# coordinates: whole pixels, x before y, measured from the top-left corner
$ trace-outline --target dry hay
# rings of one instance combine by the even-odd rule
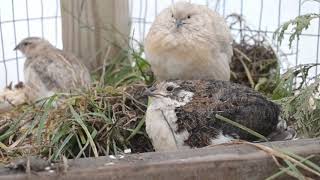
[[[265,93],[266,94],[271,94],[276,86],[276,84],[274,80],[277,75],[279,75],[279,65],[278,58],[272,47],[263,34],[251,30],[245,23],[241,16],[234,14],[227,17],[235,20],[230,24],[230,29],[235,29],[236,24],[240,26],[240,38],[239,42],[235,40],[233,44],[234,54],[230,66],[232,72],[231,77],[231,81],[237,83],[245,85]]]
[[[106,155],[122,153],[126,149],[131,149],[133,153],[153,151],[152,145],[143,128],[147,101],[146,97],[142,95],[145,85],[133,85],[123,88],[115,88],[111,87],[99,88],[93,88],[85,93],[76,93],[72,95],[61,95],[59,103],[53,100],[58,97],[54,96],[37,104],[41,106],[33,106],[25,105],[17,108],[13,111],[0,115],[0,161],[7,162],[13,158],[21,156],[40,155],[48,159],[53,160],[60,159],[63,155],[69,158],[74,158]]]

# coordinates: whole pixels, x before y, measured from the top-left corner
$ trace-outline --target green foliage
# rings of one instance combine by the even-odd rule
[[[149,63],[142,57],[143,49],[139,49],[138,52],[134,50],[120,52],[117,57],[109,61],[105,68],[105,73],[102,74],[103,75],[102,79],[103,79],[102,85],[111,85],[115,87],[141,82],[148,84],[154,83],[154,77],[150,69]],[[100,77],[101,73],[97,73],[96,77]]]
[[[300,137],[320,137],[320,121],[319,92],[319,76],[313,77],[311,81],[308,78],[310,69],[320,64],[307,64],[305,65],[300,65],[287,71],[280,80],[277,87],[273,92],[272,99],[281,104],[283,109],[282,114],[283,118],[293,124],[298,131]],[[295,39],[299,40],[299,38],[303,31],[307,29],[310,25],[312,20],[320,17],[320,14],[313,13],[299,16],[292,20],[286,22],[275,31],[273,38],[277,40],[281,44],[286,32],[292,26],[292,31],[290,32],[289,43],[290,49]],[[320,2],[319,0],[305,0],[304,3],[309,1]]]
[[[278,101],[282,106],[283,109],[282,116],[285,119],[291,121],[299,133],[299,137],[309,138],[316,137],[320,137],[320,99],[319,94],[315,93],[319,91],[319,79],[316,82],[301,90],[298,94],[284,98],[283,98]]]
[[[300,137],[306,137],[311,138],[320,136],[320,113],[319,80],[317,76],[312,80],[308,79],[310,69],[320,64],[308,64],[306,65],[300,65],[294,68],[289,69],[285,74],[283,74],[276,89],[274,91],[272,97],[274,101],[282,105],[282,118],[286,120],[296,128]]]
[[[273,38],[275,39],[281,44],[285,34],[291,25],[292,27],[292,32],[290,33],[289,42],[289,46],[291,49],[293,43],[296,37],[299,41],[300,34],[309,27],[312,20],[320,17],[320,15],[319,14],[311,13],[312,14],[308,14],[299,16],[292,20],[286,22],[279,27],[275,32]]]
[[[131,55],[135,62],[134,68],[135,67],[136,67],[143,78],[143,79],[147,85],[148,85],[152,84],[155,80],[155,78],[151,70],[151,67],[149,63],[143,58],[142,59],[143,50],[141,50],[138,52],[133,51]]]
[[[295,67],[289,69],[282,75],[278,78],[276,80],[277,86],[274,90],[272,94],[272,99],[275,100],[287,97],[294,95],[295,92],[300,90],[304,87],[308,86],[309,80],[308,81],[309,73],[310,69],[320,64],[305,64],[303,65],[299,65]]]

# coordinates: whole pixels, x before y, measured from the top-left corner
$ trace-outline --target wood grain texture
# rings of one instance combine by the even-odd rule
[[[222,145],[213,147],[189,150],[177,152],[159,153],[155,152],[151,153],[126,155],[122,158],[112,159],[108,157],[90,158],[73,161],[69,161],[70,168],[67,173],[56,174],[42,173],[28,175],[24,174],[13,174],[0,168],[0,179],[19,180],[30,178],[35,179],[53,180],[58,179],[72,179],[76,180],[89,179],[131,179],[135,180],[154,179],[172,179],[176,180],[185,179],[219,179],[230,180],[247,179],[256,180],[264,179],[269,176],[278,171],[278,169],[271,157],[266,153],[248,145]],[[281,142],[273,142],[272,145],[285,149],[302,156],[313,154],[318,155],[311,160],[319,165],[320,161],[320,139],[306,139],[302,140]],[[279,179],[293,179],[287,176],[283,176]]]
[[[68,51],[73,53],[83,60],[84,64],[92,71],[102,66],[104,59],[111,59],[117,55],[121,49],[127,47],[128,38],[130,30],[130,26],[129,7],[128,0],[61,0],[63,44],[64,50]],[[106,58],[107,51],[109,47],[111,47],[111,51]]]

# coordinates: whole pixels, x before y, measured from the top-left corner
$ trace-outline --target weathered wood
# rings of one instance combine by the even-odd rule
[[[63,46],[65,50],[73,53],[83,60],[84,64],[92,71],[102,66],[104,59],[112,59],[118,54],[121,49],[127,47],[128,38],[130,30],[130,21],[128,0],[61,0],[62,28]],[[107,51],[110,46],[111,50],[109,54],[106,58]]]
[[[126,155],[122,158],[118,157],[115,159],[108,157],[90,158],[71,161],[68,164],[70,167],[67,173],[40,173],[36,175],[32,174],[28,176],[25,174],[7,174],[10,173],[0,168],[0,179],[19,180],[30,178],[35,179],[53,180],[58,179],[72,179],[76,180],[87,179],[131,179],[135,180],[154,179],[172,179],[176,180],[185,179],[222,179],[226,180],[249,179],[263,179],[277,172],[278,168],[270,156],[264,152],[257,149],[251,146],[245,145],[222,145],[220,146],[176,152],[158,153],[150,153]],[[313,154],[320,155],[320,139],[311,139],[307,140],[302,140],[282,142],[274,142],[271,144],[280,148],[289,150],[294,153],[304,156]],[[317,155],[316,158],[311,160],[320,165],[320,159]],[[282,179],[293,179],[290,177],[286,176],[282,176]]]

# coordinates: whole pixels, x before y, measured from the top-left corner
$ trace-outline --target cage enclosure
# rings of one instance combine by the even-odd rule
[[[112,179],[260,179],[320,178],[320,146],[319,139],[320,125],[318,69],[320,34],[320,1],[284,0],[231,0],[191,0],[192,3],[205,5],[225,18],[233,36],[233,56],[230,64],[232,81],[255,89],[282,107],[281,117],[288,125],[296,130],[299,140],[257,143],[252,143],[243,141],[197,149],[165,153],[155,152],[151,142],[145,130],[145,115],[149,99],[143,95],[144,89],[155,82],[155,78],[145,57],[143,44],[147,33],[156,16],[165,8],[176,2],[172,0],[99,0],[91,1],[87,0],[23,1],[0,1],[0,88],[5,90],[11,83],[16,84],[24,80],[23,68],[26,58],[18,52],[12,50],[23,38],[35,36],[45,38],[56,47],[75,54],[89,70],[93,80],[91,88],[85,90],[81,89],[71,93],[59,93],[31,104],[25,104],[14,107],[11,111],[0,113],[0,179],[52,179],[56,178],[69,179],[104,179],[108,177]],[[42,163],[40,172],[33,167]],[[54,163],[49,166],[46,162]],[[237,128],[247,130],[241,126]],[[40,157],[39,161],[33,157]]]

